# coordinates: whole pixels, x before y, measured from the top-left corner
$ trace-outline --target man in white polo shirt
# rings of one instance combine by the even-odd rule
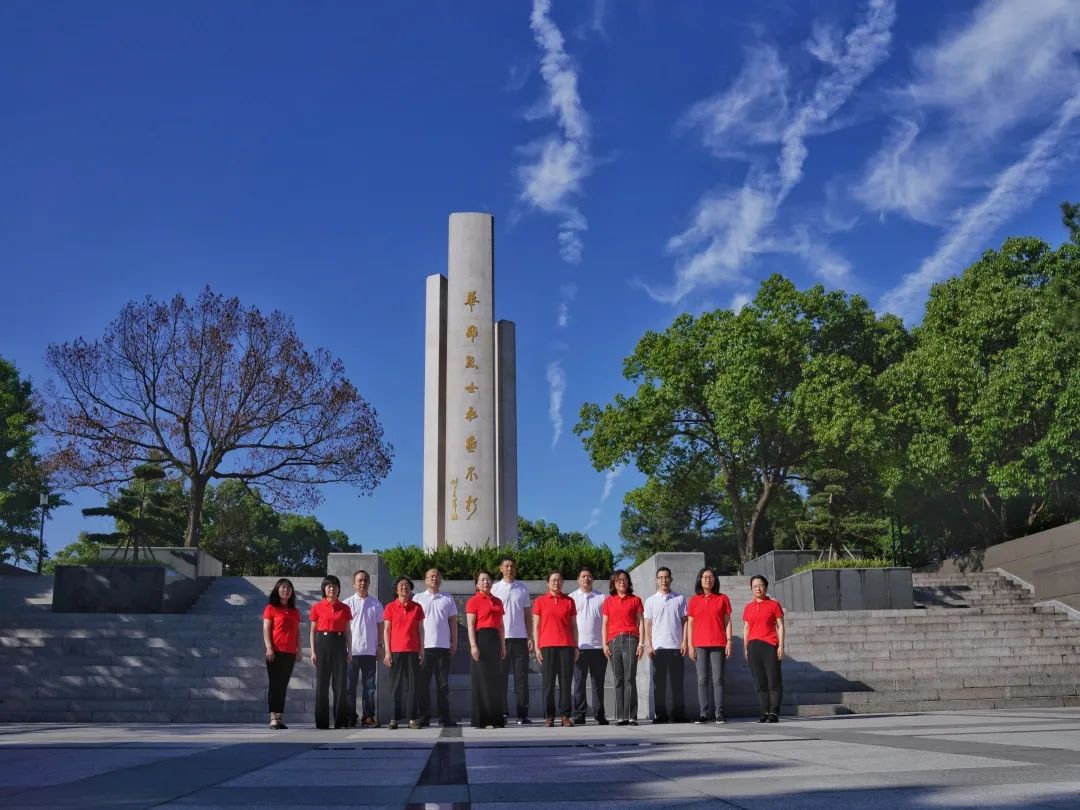
[[[502,695],[505,702],[511,672],[513,671],[516,701],[516,713],[518,726],[532,723],[528,716],[529,696],[528,678],[531,654],[534,648],[531,632],[532,625],[531,600],[526,586],[516,578],[516,563],[512,557],[504,556],[500,564],[502,579],[492,586],[491,593],[502,601],[504,610],[503,620],[504,624],[506,655],[503,661],[503,672]],[[508,715],[507,707],[504,706],[504,714]]]
[[[458,646],[458,611],[453,597],[440,592],[442,579],[441,574],[435,567],[427,571],[425,576],[426,590],[413,598],[424,610],[423,638],[425,646],[423,663],[420,671],[419,721],[422,727],[430,725],[431,714],[430,687],[433,674],[436,684],[436,703],[440,724],[444,727],[457,726],[450,716],[449,697],[449,684],[450,664]]]
[[[685,722],[683,689],[684,657],[687,650],[685,629],[687,618],[687,602],[684,596],[671,590],[672,576],[669,568],[661,566],[656,575],[657,592],[646,600],[644,606],[644,623],[646,651],[654,663],[654,723]],[[669,687],[671,700],[669,712],[668,695]]]
[[[351,647],[346,686],[346,698],[350,715],[348,727],[356,727],[358,720],[356,709],[358,682],[361,686],[362,714],[359,719],[363,727],[377,727],[375,698],[376,688],[376,660],[382,656],[383,616],[383,606],[376,597],[369,595],[370,575],[365,570],[359,569],[354,573],[353,582],[355,594],[342,601],[350,608],[352,617],[350,628]]]
[[[603,651],[601,606],[608,595],[593,590],[594,578],[592,570],[584,565],[580,570],[577,579],[579,589],[570,594],[575,603],[578,634],[579,655],[574,664],[573,687],[573,725],[584,725],[587,710],[586,689],[586,676],[592,679],[594,717],[598,725],[607,725],[604,703],[604,689],[607,661]]]

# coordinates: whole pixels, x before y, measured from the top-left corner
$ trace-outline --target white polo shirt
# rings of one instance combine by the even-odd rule
[[[362,599],[355,593],[342,601],[350,608],[352,614],[351,625],[351,655],[376,655],[376,649],[379,641],[378,624],[383,622],[383,607],[379,600],[370,595]]]
[[[578,647],[582,650],[602,649],[602,623],[601,608],[608,595],[593,590],[587,593],[579,589],[569,594],[575,603],[577,612],[576,617],[578,632]]]
[[[521,581],[516,579],[511,583],[507,584],[505,580],[501,579],[492,585],[492,593],[502,601],[504,610],[504,624],[505,638],[524,639],[528,638],[526,627],[524,611],[531,607],[531,600],[526,586]]]
[[[681,649],[682,625],[687,613],[687,602],[683,595],[672,591],[665,595],[658,592],[646,599],[644,605],[644,619],[651,622],[651,631],[652,645],[654,649]]]
[[[413,597],[414,601],[418,602],[424,610],[425,617],[423,622],[425,648],[436,648],[449,649],[451,641],[451,636],[449,624],[450,619],[458,615],[457,607],[453,597],[441,592],[433,593],[429,589]]]

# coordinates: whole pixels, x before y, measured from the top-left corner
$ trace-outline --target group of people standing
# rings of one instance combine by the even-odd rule
[[[637,664],[647,655],[654,665],[654,723],[684,722],[683,676],[686,659],[696,666],[700,723],[722,723],[724,671],[733,649],[732,608],[712,567],[700,570],[691,599],[671,590],[672,572],[664,566],[656,572],[656,592],[643,601],[635,593],[629,572],[619,568],[611,575],[606,593],[594,589],[594,573],[586,566],[577,573],[577,590],[565,595],[563,575],[555,570],[547,578],[547,592],[532,600],[524,583],[517,579],[515,560],[508,555],[501,560],[498,580],[482,569],[474,577],[476,592],[464,605],[471,666],[471,725],[478,728],[503,728],[511,718],[519,725],[529,725],[529,658],[541,665],[545,726],[584,724],[587,712],[587,681],[591,681],[595,723],[608,726],[603,692],[608,665],[613,669],[616,725],[637,725]],[[436,568],[425,573],[425,591],[414,596],[412,580],[402,575],[394,584],[395,598],[385,606],[369,594],[370,574],[360,569],[353,576],[354,595],[340,600],[340,581],[331,574],[322,581],[323,598],[310,609],[310,658],[316,669],[315,727],[378,727],[374,703],[377,661],[389,668],[393,695],[392,730],[402,721],[417,729],[432,722],[431,683],[435,681],[435,715],[442,726],[454,726],[449,703],[449,665],[459,645],[458,609],[452,596],[441,592],[442,576]],[[753,597],[743,610],[744,652],[756,682],[761,709],[760,722],[777,722],[782,694],[781,666],[784,637],[783,608],[767,595],[768,580],[758,575],[750,580]],[[300,618],[291,581],[282,578],[274,587],[262,617],[269,684],[270,728],[283,728],[285,693],[299,649]],[[514,706],[507,705],[510,678],[514,681]]]

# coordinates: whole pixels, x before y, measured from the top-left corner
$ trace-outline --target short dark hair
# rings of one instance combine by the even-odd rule
[[[363,574],[368,577],[370,583],[370,574],[364,569],[360,568],[355,571],[352,577],[354,581],[359,574]]]
[[[340,590],[341,587],[339,578],[334,575],[328,575],[323,578],[321,585],[321,592],[324,597],[326,596],[326,588],[331,585],[336,586]]]
[[[394,583],[394,593],[396,597],[398,585],[403,581],[408,583],[410,592],[414,591],[414,585],[411,578],[407,576],[402,575],[397,578]]]
[[[293,583],[288,578],[281,578],[275,584],[269,595],[268,604],[274,606],[282,606],[278,590],[282,584],[288,584],[292,592],[285,606],[289,608],[294,608],[295,604],[296,592]]]
[[[474,585],[478,584],[479,577],[482,575],[486,575],[490,578],[493,579],[492,575],[485,569],[481,568],[475,572],[474,577]]]
[[[632,580],[628,571],[620,568],[615,570],[611,575],[609,579],[609,591],[611,596],[617,595],[617,591],[615,587],[616,578],[621,575],[625,575],[627,582],[627,591],[628,595],[633,595],[633,589]]]
[[[751,587],[752,587],[755,580],[760,579],[762,582],[764,587],[768,587],[769,583],[768,579],[764,576],[760,574],[756,574],[751,577],[750,583]]]
[[[500,563],[500,567],[504,562],[509,561],[516,565],[516,560],[512,555],[508,554],[503,554],[500,558],[499,565]]]
[[[714,583],[712,593],[719,593],[718,580],[718,576],[715,570],[710,566],[705,566],[698,573],[695,583],[695,594],[700,595],[704,594],[704,589],[701,584],[702,576],[707,572],[713,573]]]
[[[661,573],[666,571],[669,576],[673,576],[671,569],[665,566],[661,566],[661,567],[657,569],[656,576],[658,578]]]
[[[557,569],[551,569],[547,575],[544,581],[549,581],[552,576],[558,574],[562,579],[563,577],[561,570]]]
[[[587,572],[591,576],[595,578],[595,574],[593,570],[589,565],[583,565],[579,567],[578,576],[580,576],[582,572]]]

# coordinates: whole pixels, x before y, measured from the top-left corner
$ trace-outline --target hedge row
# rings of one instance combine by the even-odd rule
[[[378,552],[387,566],[392,577],[406,576],[420,580],[431,567],[438,568],[446,580],[472,579],[477,570],[485,569],[497,579],[500,560],[507,552],[513,556],[518,566],[517,576],[521,579],[545,579],[552,570],[559,570],[567,580],[575,580],[582,565],[590,567],[597,578],[608,578],[614,567],[614,558],[611,549],[584,543],[575,545],[545,545],[521,549],[483,548],[445,548],[430,552],[418,546],[398,546]]]
[[[804,564],[794,568],[793,574],[808,570],[823,569],[877,568],[893,567],[895,565],[890,560],[878,558],[838,558],[833,560],[823,559]]]

